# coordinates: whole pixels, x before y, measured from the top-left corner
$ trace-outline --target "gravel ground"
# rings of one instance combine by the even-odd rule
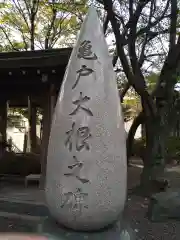
[[[46,206],[41,206],[43,205],[37,206],[39,205],[34,205],[27,203],[21,203],[9,202],[0,200],[0,212],[5,212],[16,213],[25,215],[36,216],[45,217],[50,215],[50,214]]]
[[[27,222],[23,220],[8,219],[6,218],[0,217],[0,232],[28,232],[30,233],[35,231],[34,224],[30,223],[32,222]]]
[[[153,223],[148,220],[146,216],[147,211],[149,202],[148,199],[141,197],[133,195],[129,195],[126,212],[126,216],[132,228],[135,230],[138,240],[180,240],[180,221],[176,221],[171,219],[165,222],[157,223]],[[180,166],[168,166],[167,172],[165,173],[165,177],[169,179],[172,188],[180,188]],[[139,179],[142,168],[138,167],[133,167],[133,166],[128,169],[128,185],[130,190],[139,183]],[[138,164],[138,160],[136,163]]]
[[[148,220],[146,216],[148,205],[148,200],[141,197],[134,196],[130,196],[128,200],[128,206],[126,210],[126,216],[129,222],[130,222],[130,226],[133,228],[136,233],[136,239],[141,240],[179,240],[180,238],[180,222],[171,220],[165,222],[157,223],[153,223]]]
[[[126,218],[127,218],[130,225],[134,230],[136,233],[136,239],[139,240],[179,240],[180,238],[180,222],[173,221],[171,220],[167,222],[163,223],[153,223],[149,221],[146,217],[148,202],[146,199],[139,197],[135,196],[131,196],[128,200],[128,206],[126,210]],[[27,221],[27,222],[20,220],[11,220],[4,218],[0,217],[0,232],[33,232],[34,230],[34,224],[32,224],[32,222]]]

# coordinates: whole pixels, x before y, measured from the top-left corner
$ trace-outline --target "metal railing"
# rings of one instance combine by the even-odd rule
[[[15,144],[12,140],[11,136],[8,141],[9,149],[9,151],[13,152],[12,151],[16,153],[21,153],[22,152]]]

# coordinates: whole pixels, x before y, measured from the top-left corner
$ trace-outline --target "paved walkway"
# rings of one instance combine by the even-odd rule
[[[39,189],[36,187],[31,187],[25,188],[22,186],[13,186],[9,187],[7,186],[0,189],[0,232],[36,232],[38,228],[38,223],[44,220],[48,214],[47,209],[43,205],[45,206],[45,200],[44,191]]]
[[[38,212],[36,207],[45,203],[44,191],[42,191],[37,188],[28,188],[18,187],[12,186],[14,187],[6,187],[0,189],[0,232],[5,231],[30,232],[34,232],[37,227],[38,217],[44,214],[44,210]],[[180,222],[172,220],[167,221],[163,223],[153,223],[148,220],[146,216],[148,205],[148,200],[144,198],[131,195],[128,201],[126,210],[125,215],[132,228],[136,231],[137,237],[138,240],[156,240],[160,239],[167,240],[180,240]],[[180,166],[175,166],[177,167],[168,168],[167,175],[173,187],[180,187]],[[133,166],[129,168],[129,175],[128,184],[130,188],[137,184],[139,181],[140,172],[142,171],[142,168],[138,166]],[[27,207],[30,202],[31,207]]]

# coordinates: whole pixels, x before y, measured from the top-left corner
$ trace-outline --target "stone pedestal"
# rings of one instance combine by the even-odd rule
[[[52,219],[49,217],[46,219],[38,225],[38,233],[42,235],[44,235],[51,239],[64,240],[86,240],[84,239],[93,240],[135,240],[135,234],[133,230],[129,227],[127,223],[124,223],[123,226],[120,226],[120,222],[117,222],[109,227],[105,229],[99,231],[93,232],[81,232],[75,231],[65,228],[57,223]]]
[[[12,232],[28,234],[28,235],[33,234],[47,237],[46,240],[86,240],[84,239],[93,240],[135,240],[135,234],[128,224],[124,219],[120,221],[120,220],[107,228],[97,231],[85,232],[75,231],[66,228],[56,222],[54,218],[52,218],[46,206],[37,204],[27,203],[19,203],[0,200],[0,210],[1,214],[0,219],[1,224],[0,225],[0,232],[12,233]],[[8,224],[11,222],[12,226]],[[119,223],[122,222],[122,224]]]

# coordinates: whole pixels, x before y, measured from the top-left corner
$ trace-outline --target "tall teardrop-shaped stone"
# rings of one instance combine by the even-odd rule
[[[60,223],[70,228],[78,230],[96,230],[104,227],[116,220],[121,214],[124,208],[126,196],[126,178],[127,174],[125,134],[121,109],[116,80],[112,64],[99,20],[95,9],[91,8],[82,26],[76,46],[74,48],[66,71],[54,114],[50,136],[48,152],[46,188],[46,193],[47,203],[51,213],[56,219]]]

